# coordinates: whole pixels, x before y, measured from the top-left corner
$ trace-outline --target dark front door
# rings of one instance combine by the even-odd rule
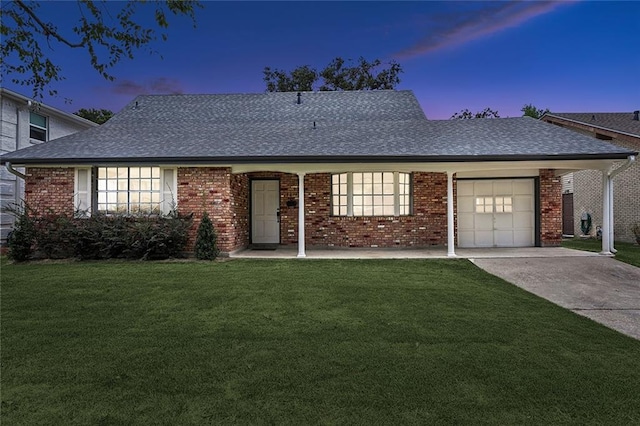
[[[562,195],[562,208],[563,214],[562,231],[563,235],[574,235],[574,210],[573,193],[566,193]]]

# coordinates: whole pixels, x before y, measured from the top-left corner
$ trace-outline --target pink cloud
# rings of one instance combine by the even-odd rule
[[[515,27],[529,20],[552,11],[564,3],[552,1],[513,1],[500,3],[495,7],[469,13],[465,16],[454,16],[442,17],[439,23],[445,21],[445,26],[438,29],[429,34],[412,46],[399,52],[395,56],[399,58],[409,58],[424,55],[450,46],[461,45],[467,42],[491,35],[509,28]]]
[[[153,94],[179,94],[184,92],[182,85],[179,80],[165,77],[158,77],[143,83],[138,83],[131,80],[116,80],[115,84],[112,86],[111,91],[116,94],[128,95]]]

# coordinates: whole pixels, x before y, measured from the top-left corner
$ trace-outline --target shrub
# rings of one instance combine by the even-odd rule
[[[7,239],[8,249],[8,257],[17,262],[22,262],[28,260],[32,254],[35,241],[36,229],[34,219],[29,214],[29,209],[27,205],[17,206],[18,205],[6,208],[7,211],[15,216],[15,220],[13,230],[9,234]]]
[[[33,258],[63,258],[76,257],[84,260],[117,258],[132,259],[162,259],[181,256],[188,239],[188,231],[192,225],[192,217],[173,213],[165,217],[151,216],[129,216],[117,215],[109,216],[98,213],[86,218],[73,218],[63,215],[52,214],[35,218],[25,209],[17,218],[15,226],[9,240],[9,256],[16,261],[23,261]]]
[[[217,237],[215,230],[207,212],[205,211],[198,227],[195,248],[195,254],[197,259],[206,260],[212,260],[216,258],[218,254],[217,243]]]
[[[640,243],[640,222],[636,222],[631,228],[631,230],[635,237],[636,241],[639,245]]]

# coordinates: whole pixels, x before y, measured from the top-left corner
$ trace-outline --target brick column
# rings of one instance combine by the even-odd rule
[[[540,235],[541,245],[544,247],[559,246],[562,238],[562,211],[561,178],[556,176],[553,169],[542,169],[539,171],[540,185],[540,213],[541,217],[540,224],[541,224]]]

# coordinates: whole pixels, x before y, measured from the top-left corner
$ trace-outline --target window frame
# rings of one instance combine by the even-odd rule
[[[33,111],[29,111],[29,136],[30,140],[35,140],[41,142],[47,142],[49,138],[49,117],[38,113]],[[45,123],[44,127],[32,122],[32,116],[35,115],[43,118]],[[44,132],[44,138],[42,139],[32,136],[32,131],[33,129]]]
[[[131,216],[151,214],[161,216],[169,214],[177,205],[177,167],[163,167],[156,165],[110,165],[108,166],[78,167],[75,171],[74,202],[74,209],[79,206],[89,205],[86,210],[78,210],[79,216],[86,217],[96,213],[108,215],[124,215]],[[147,191],[131,189],[131,179],[136,179],[131,177],[131,168],[159,168],[159,186],[158,190],[151,189]],[[127,178],[115,178],[117,188],[109,190],[106,183],[106,190],[99,190],[99,175],[100,169],[110,169],[108,168],[127,169]],[[99,203],[99,193],[107,194],[111,192],[119,193],[126,192],[127,196],[126,211],[115,211],[101,210],[100,206],[113,204],[117,206],[123,204],[118,202],[112,203]],[[146,203],[140,201],[131,203],[131,192],[138,193],[159,193],[159,201]],[[148,204],[152,207],[150,211],[132,211],[132,207],[139,206],[143,204]],[[118,189],[118,180],[126,180],[127,189]],[[138,179],[148,179],[153,188],[153,170],[148,178],[139,177]],[[84,178],[89,180],[86,187],[89,191],[85,190]],[[110,180],[105,177],[105,181]]]
[[[366,171],[364,172],[352,172],[332,173],[330,182],[331,188],[330,199],[331,205],[330,216],[335,217],[388,217],[413,216],[413,174],[409,172],[387,171]],[[378,194],[372,189],[371,193],[364,193],[364,189],[355,195],[354,186],[354,174],[368,174],[372,174],[372,180],[375,180],[374,174],[381,174],[382,193]],[[385,208],[384,197],[390,195],[384,191],[385,182],[384,177],[385,172],[393,174],[393,214],[375,214],[376,207]],[[372,205],[361,204],[363,214],[354,214],[354,197],[370,197]],[[335,204],[336,197],[346,199],[346,204]],[[365,207],[370,207],[372,210],[372,214],[364,214]],[[372,201],[378,197],[382,198],[382,204],[377,204]],[[405,176],[406,180],[401,185],[400,180],[401,175]],[[400,193],[401,186],[406,188],[406,192]],[[406,204],[401,204],[401,199],[406,197]],[[346,186],[346,193],[342,192],[342,186]],[[346,214],[342,214],[341,211],[346,211]],[[371,186],[376,184],[371,181]],[[337,177],[339,182],[334,181]],[[335,192],[337,186],[339,191]],[[387,203],[386,207],[391,206]]]

